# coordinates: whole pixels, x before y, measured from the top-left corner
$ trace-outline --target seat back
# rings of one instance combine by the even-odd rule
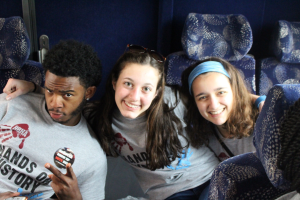
[[[289,188],[289,183],[283,178],[283,174],[282,170],[278,169],[277,164],[277,158],[280,151],[280,145],[279,128],[289,107],[294,104],[294,102],[300,98],[300,84],[282,84],[273,86],[268,93],[264,106],[256,122],[254,133],[254,145],[257,151],[256,153],[262,164],[265,170],[267,175],[271,182],[274,186],[281,189],[285,189]]]
[[[251,152],[232,157],[220,163],[213,173],[210,183],[208,198],[210,200],[220,199],[225,200],[241,199],[246,200],[260,199],[261,200],[268,200],[273,199],[278,196],[286,192],[286,190],[280,189],[272,185],[266,173],[262,164],[255,154]]]
[[[204,14],[190,13],[187,17],[183,30],[181,42],[184,50],[188,57],[195,60],[202,60],[208,58],[212,56],[222,58],[229,61],[237,61],[242,59],[249,51],[253,43],[252,30],[248,21],[243,15],[229,14],[231,15]]]
[[[166,83],[169,85],[177,85],[181,86],[182,84],[181,79],[181,75],[184,70],[190,66],[197,62],[197,60],[195,60],[189,59],[185,52],[181,51],[180,52],[176,52],[171,54],[167,56],[165,65]]]
[[[279,20],[275,27],[274,31],[274,35],[272,45],[272,49],[279,62],[284,63],[300,63],[300,39],[299,41],[300,35],[300,22],[290,22],[283,20]]]
[[[42,66],[39,62],[28,60],[30,52],[30,42],[29,38],[23,19],[20,17],[12,17],[8,18],[0,18],[0,91],[2,92],[9,78],[14,78],[21,79],[34,82],[38,85],[43,86],[44,82],[44,72]]]
[[[30,52],[30,42],[28,34],[24,23],[21,17],[12,17],[8,18],[0,18],[0,69],[19,69],[22,67],[24,62],[28,59]]]
[[[245,81],[246,86],[251,93],[256,93],[255,74],[255,59],[251,56],[247,54],[252,45],[252,31],[249,23],[243,15],[227,15],[205,14],[190,13],[186,19],[182,34],[181,43],[182,43],[183,51],[169,54],[165,65],[166,71],[166,83],[172,85],[181,85],[181,75],[184,70],[196,62],[212,57],[217,57],[225,59],[235,66],[240,72]]]
[[[272,50],[274,57],[265,58],[258,62],[257,68],[259,77],[258,84],[258,93],[261,95],[266,95],[272,86],[279,84],[299,84],[300,78],[300,22],[289,22],[281,20],[276,23],[272,36],[273,35],[270,46]]]

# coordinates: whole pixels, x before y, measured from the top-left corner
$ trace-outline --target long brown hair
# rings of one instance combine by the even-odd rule
[[[88,109],[90,113],[88,117],[92,127],[98,136],[101,143],[102,147],[107,154],[113,156],[118,156],[111,145],[111,143],[114,139],[114,132],[112,128],[112,116],[113,110],[117,107],[115,101],[115,92],[111,83],[117,81],[121,72],[128,63],[136,63],[142,65],[150,65],[159,71],[160,76],[156,90],[157,90],[157,94],[146,112],[147,120],[147,126],[146,128],[148,132],[146,139],[146,151],[148,154],[147,166],[152,170],[162,168],[171,164],[171,161],[175,160],[182,152],[183,148],[178,137],[177,133],[181,135],[183,130],[181,122],[173,112],[174,107],[170,108],[164,101],[163,97],[165,85],[164,68],[164,63],[161,63],[152,58],[148,53],[141,53],[125,52],[118,60],[114,66],[108,79],[106,85],[106,90],[104,95],[100,102],[97,103]]]
[[[182,90],[189,99],[187,105],[188,109],[187,114],[185,119],[187,123],[187,133],[191,141],[192,146],[197,147],[201,146],[203,143],[208,144],[208,135],[212,133],[212,123],[203,118],[198,109],[193,96],[189,94],[188,77],[191,72],[195,67],[204,62],[209,61],[215,61],[219,62],[223,65],[225,70],[227,71],[231,78],[229,79],[233,94],[233,107],[229,115],[227,122],[223,125],[225,129],[229,132],[232,137],[236,138],[240,138],[249,136],[252,134],[254,126],[258,113],[258,109],[255,108],[251,100],[251,96],[247,89],[243,80],[238,70],[232,65],[228,62],[220,58],[212,57],[211,58],[198,62],[194,64],[185,70],[182,75]]]

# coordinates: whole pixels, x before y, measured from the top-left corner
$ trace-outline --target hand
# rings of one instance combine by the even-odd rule
[[[259,113],[260,113],[264,105],[265,101],[262,101],[259,105]]]
[[[250,94],[253,105],[255,102],[260,96],[252,94]]]
[[[46,162],[45,167],[49,170],[54,174],[49,175],[49,177],[52,181],[51,184],[50,184],[59,200],[82,200],[82,198],[78,185],[77,179],[75,173],[74,173],[70,163],[68,163],[66,167],[67,171],[66,174],[62,174],[57,168]]]
[[[260,96],[252,94],[251,95],[252,103],[255,104],[255,102]],[[261,101],[259,104],[259,107],[258,108],[260,113],[262,109],[265,101]]]
[[[19,195],[21,194],[18,192],[4,192],[6,193],[1,193],[0,196],[0,200],[4,200],[10,197],[20,196]]]
[[[23,80],[10,78],[7,83],[4,89],[3,88],[3,92],[7,94],[6,99],[9,100],[10,100],[16,97],[33,91],[35,86],[34,85],[32,82],[30,82]]]

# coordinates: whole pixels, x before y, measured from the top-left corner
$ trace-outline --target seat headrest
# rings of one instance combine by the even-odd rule
[[[208,58],[212,56],[222,58],[229,61],[235,61],[239,60],[248,53],[252,45],[253,41],[252,30],[248,21],[245,16],[236,14],[225,15],[209,14],[204,14],[190,13],[187,17],[184,26],[181,41],[183,49],[190,59],[198,60],[202,60]]]
[[[300,22],[289,22],[284,20],[280,20],[276,25],[273,33],[272,46],[273,51],[279,61],[283,63],[300,63]]]
[[[20,17],[12,17],[8,18],[0,18],[0,69],[20,69],[28,58],[30,53],[30,42],[29,38],[23,19]]]
[[[262,164],[265,169],[267,175],[274,186],[281,189],[285,189],[289,187],[289,183],[283,178],[283,173],[277,166],[277,158],[280,151],[280,141],[279,128],[289,107],[294,104],[294,102],[300,98],[300,84],[282,84],[273,86],[269,91],[265,102],[262,110],[256,122],[254,130],[254,138],[253,142],[256,149],[256,153]]]

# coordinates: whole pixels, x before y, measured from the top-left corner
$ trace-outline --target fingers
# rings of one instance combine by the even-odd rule
[[[73,168],[72,168],[70,163],[69,162],[66,166],[67,171],[66,176],[67,176],[73,179],[76,179],[76,176],[73,170]]]
[[[20,90],[16,90],[6,96],[6,100],[10,100],[16,98],[16,97],[21,95],[24,93]]]
[[[45,165],[45,169],[46,168],[54,174],[52,175],[54,175],[60,179],[61,179],[61,178],[63,175],[57,168],[53,166],[49,163],[46,163]]]
[[[62,174],[57,168],[53,166],[49,163],[46,163],[45,166],[47,169],[53,173],[54,177],[50,175],[50,178],[53,182],[55,179],[55,177],[57,178],[62,182],[66,183],[66,184],[68,183],[68,179],[70,178],[72,179],[76,179],[76,177],[70,163],[68,163],[66,167],[67,171],[66,174]]]
[[[82,200],[82,198],[78,184],[77,179],[73,170],[70,163],[69,162],[66,166],[66,174],[62,174],[57,168],[46,162],[45,166],[48,170],[52,172],[54,174],[50,174],[49,177],[52,181],[50,184],[58,199],[71,199],[73,200],[78,199]]]
[[[15,192],[11,193],[11,196],[9,197],[13,197],[21,195],[20,194],[20,192]]]
[[[0,196],[0,200],[4,200],[10,197],[15,197],[20,195],[20,193],[18,192],[4,192],[6,193],[1,193]]]
[[[260,113],[264,105],[265,101],[262,101],[259,105],[259,111]]]
[[[15,91],[16,89],[16,87],[13,82],[14,82],[14,79],[10,78],[7,82],[7,83],[4,88],[3,91],[4,93],[9,94]]]
[[[6,86],[4,87],[3,92],[7,94],[7,95],[6,99],[9,100],[14,98],[20,95],[25,94],[31,91],[33,91],[34,87],[35,87],[33,83],[23,80],[16,79],[10,78],[7,82]]]

